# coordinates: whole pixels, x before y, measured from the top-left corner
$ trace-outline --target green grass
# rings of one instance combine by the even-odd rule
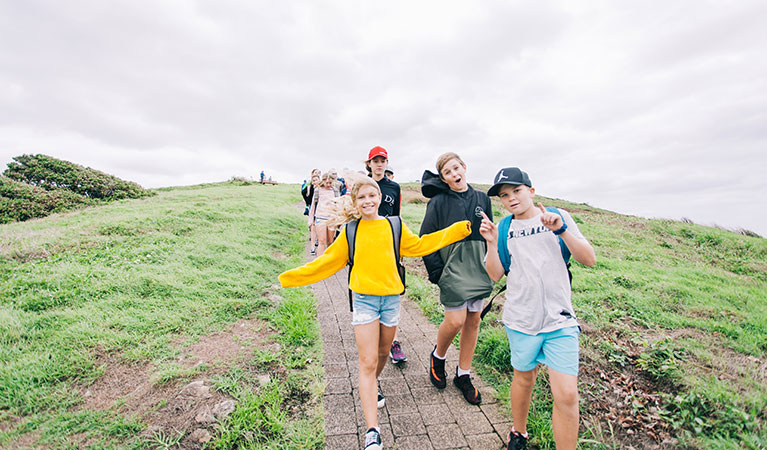
[[[282,430],[302,437],[322,429],[321,396],[315,387],[321,377],[321,362],[313,300],[310,290],[295,290],[277,307],[266,297],[280,272],[303,262],[304,218],[292,205],[297,199],[295,186],[238,185],[226,183],[159,190],[154,198],[124,201],[27,222],[0,225],[0,421],[5,423],[0,432],[0,447],[9,445],[27,434],[56,448],[65,448],[75,438],[114,448],[139,448],[156,445],[138,436],[146,426],[141,418],[122,417],[118,406],[108,411],[84,411],[80,392],[103,375],[105,356],[129,363],[148,364],[156,369],[151,378],[156,385],[182,382],[190,377],[208,373],[210,366],[185,369],[175,363],[184,342],[192,342],[243,318],[260,317],[269,321],[283,350],[273,364],[275,381],[301,375],[304,384],[277,383],[286,405],[303,395],[311,406],[300,412],[300,421],[292,412]],[[244,369],[249,373],[258,371],[256,354]],[[172,442],[174,435],[152,436],[155,441]],[[323,444],[307,438],[305,448],[319,448]],[[260,436],[260,430],[249,426],[247,436]],[[244,398],[239,408],[251,408]],[[229,448],[223,442],[215,448]]]
[[[582,353],[594,359],[596,366],[655,383],[661,396],[661,418],[682,445],[697,448],[764,448],[767,444],[767,386],[756,361],[766,361],[767,346],[767,240],[701,226],[665,220],[650,220],[616,214],[581,204],[539,197],[543,203],[568,209],[597,252],[597,264],[592,269],[573,263],[573,301],[580,321],[593,330],[581,336]],[[482,321],[474,368],[496,388],[496,394],[507,405],[511,375],[507,338],[498,322],[500,309],[494,310]],[[630,443],[613,424],[583,403],[580,448],[620,448],[621,442]],[[554,449],[550,418],[551,400],[544,370],[535,388],[528,429],[541,449]],[[409,274],[408,296],[416,301],[434,323],[443,320],[436,287]],[[414,203],[403,206],[403,218],[410,228],[418,231],[426,205]],[[507,214],[496,200],[493,211],[496,219]],[[581,380],[581,393],[592,389]],[[642,405],[633,413],[649,414]]]

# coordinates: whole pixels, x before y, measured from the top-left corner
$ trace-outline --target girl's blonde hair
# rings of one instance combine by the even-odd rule
[[[320,184],[324,185],[326,181],[330,180],[331,181],[333,180],[332,175],[328,172],[321,174],[321,180]]]
[[[456,153],[452,152],[446,152],[438,157],[436,164],[438,175],[442,178],[441,170],[449,161],[456,158],[465,169],[466,165],[462,159]]]
[[[366,186],[375,188],[380,198],[381,192],[377,182],[371,178],[355,172],[345,171],[344,176],[351,195],[346,195],[335,198],[331,207],[331,217],[328,223],[332,228],[339,228],[343,225],[349,222],[361,218],[361,212],[357,209],[356,204],[357,197],[361,188]]]

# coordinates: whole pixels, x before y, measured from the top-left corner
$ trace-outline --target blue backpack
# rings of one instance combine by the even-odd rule
[[[499,258],[504,269],[505,274],[508,275],[510,268],[510,256],[508,250],[508,239],[511,222],[514,215],[512,214],[503,218],[498,225],[498,250]],[[571,256],[569,249],[560,236],[558,236],[559,243],[562,257],[566,265],[570,282],[572,285],[572,274],[570,270],[571,265],[569,261]],[[484,308],[481,314],[482,319],[492,307],[492,303],[496,296],[505,291],[506,283],[501,288]],[[545,208],[547,211],[557,213],[562,219],[563,224],[565,219],[556,207],[550,206]]]

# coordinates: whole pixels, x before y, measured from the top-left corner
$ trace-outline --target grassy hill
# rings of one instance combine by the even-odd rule
[[[296,186],[221,184],[162,189],[154,198],[131,200],[27,222],[0,225],[0,448],[167,448],[190,445],[200,429],[211,434],[207,448],[322,448],[321,353],[310,289],[278,290],[276,275],[304,261],[305,217],[292,205],[301,200]],[[543,199],[544,204],[569,209],[596,249],[598,261],[593,269],[573,265],[574,304],[582,326],[582,448],[652,447],[761,448],[767,446],[767,240],[679,222],[642,219],[557,200]],[[482,324],[476,367],[505,400],[511,375],[505,335],[497,322],[501,300]],[[532,408],[530,430],[540,448],[553,448],[546,377],[542,372]],[[409,293],[435,321],[441,316],[433,287],[423,280],[420,260],[409,260]],[[424,210],[413,185],[408,185],[403,216],[410,229],[418,229]],[[217,428],[195,420],[207,408],[213,410],[230,398],[238,404]],[[189,382],[204,379],[207,391],[197,397],[189,394]],[[494,204],[496,218],[502,216],[500,205]]]

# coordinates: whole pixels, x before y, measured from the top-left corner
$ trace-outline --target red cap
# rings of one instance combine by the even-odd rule
[[[376,157],[377,156],[381,156],[387,159],[388,161],[388,156],[387,152],[383,147],[377,146],[376,146],[369,151],[368,160],[369,161]]]

